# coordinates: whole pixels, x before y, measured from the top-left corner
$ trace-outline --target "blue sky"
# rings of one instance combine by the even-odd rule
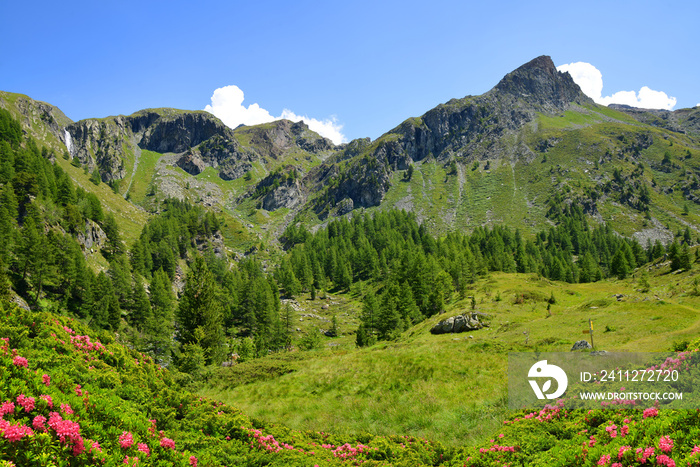
[[[676,98],[675,110],[700,104],[700,45],[697,34],[700,7],[698,2],[615,2],[507,1],[503,2],[393,1],[316,2],[304,1],[106,1],[74,2],[0,0],[0,39],[5,45],[0,63],[0,90],[22,93],[60,107],[72,120],[130,113],[149,107],[204,109],[219,88],[217,111],[232,114],[308,117],[337,132],[334,138],[378,137],[410,116],[417,116],[450,98],[481,94],[495,85],[502,76],[538,55],[551,55],[557,66],[578,62],[589,63],[601,73],[603,98],[624,90],[639,93],[643,86]],[[236,102],[242,90],[244,102]]]

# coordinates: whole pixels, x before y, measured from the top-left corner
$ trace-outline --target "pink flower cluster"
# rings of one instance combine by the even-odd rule
[[[24,357],[19,356],[15,356],[13,359],[13,365],[17,366],[18,367],[23,367],[28,368],[28,360]]]
[[[285,443],[281,445],[272,435],[263,436],[261,430],[251,429],[249,432],[249,436],[251,436],[257,440],[257,447],[255,442],[256,441],[251,441],[250,447],[252,448],[256,447],[272,452],[278,452],[284,449],[294,450],[294,447]],[[241,428],[246,429],[245,426]],[[300,448],[299,451],[303,451]]]
[[[371,450],[377,450],[377,448],[371,448],[368,446],[362,444],[358,444],[354,447],[347,443],[337,447],[333,445],[327,444],[320,445],[324,448],[329,449],[333,453],[334,457],[344,459],[351,459],[356,457],[360,454],[365,453]]]
[[[48,424],[51,429],[54,430],[62,443],[70,442],[73,446],[73,451],[74,455],[78,455],[84,451],[84,441],[80,434],[80,427],[79,423],[68,420],[64,420],[60,414],[56,412],[50,412],[49,417]]]
[[[503,446],[495,445],[489,448],[481,448],[479,449],[480,453],[493,452],[515,452],[516,449],[515,446]]]
[[[652,456],[654,455],[655,448],[651,447],[644,448],[646,449],[638,448],[636,449],[637,461],[641,463],[646,463],[647,459]]]
[[[133,437],[131,433],[129,432],[124,431],[119,437],[119,442],[122,449],[126,449],[130,448],[133,444]]]
[[[89,336],[86,335],[82,336],[70,336],[71,343],[76,349],[87,353],[94,350],[102,352],[105,348],[103,344],[98,341],[92,342]]]
[[[32,424],[34,429],[38,431],[42,431],[46,432],[47,431],[45,425],[47,418],[41,415],[37,415],[33,420]]]
[[[610,435],[611,438],[616,438],[617,436],[617,426],[615,425],[610,425],[605,428],[606,432]]]
[[[674,444],[673,440],[668,436],[662,436],[660,439],[659,444],[659,448],[662,452],[666,453],[670,453],[672,451]]]
[[[681,369],[689,370],[689,361],[692,356],[692,352],[679,352],[676,358],[671,357],[667,357],[665,361],[659,365],[653,366],[647,370],[653,371],[658,370],[667,370],[671,371],[676,370],[683,370]]]
[[[165,448],[169,448],[175,450],[175,443],[172,439],[166,438],[161,438],[160,443],[161,447]]]
[[[666,466],[667,467],[676,467],[676,464],[674,460],[668,456],[664,454],[663,454],[656,456],[656,461],[658,465]]]
[[[4,416],[6,414],[10,414],[14,412],[15,408],[15,407],[14,403],[10,401],[5,401],[0,408],[0,418]]]
[[[24,408],[24,409],[26,413],[30,412],[34,409],[35,405],[35,398],[31,397],[27,397],[23,394],[21,394],[21,395],[17,397],[17,403]]]
[[[137,446],[137,450],[145,454],[147,458],[150,454],[150,450],[147,444],[143,443],[138,443]]]
[[[191,467],[197,467],[198,461],[196,457],[194,456],[190,456],[189,461]]]
[[[45,374],[43,374],[42,379],[43,382],[47,387],[51,385],[50,384],[51,379],[49,375]]]
[[[566,401],[563,399],[559,399],[555,405],[546,404],[543,409],[538,412],[533,412],[526,415],[521,419],[519,418],[514,419],[511,423],[518,422],[525,419],[535,419],[541,422],[547,422],[558,419],[566,415],[566,413],[563,408]],[[504,424],[508,424],[508,421],[504,421]]]
[[[4,433],[4,438],[13,443],[19,441],[26,436],[28,437],[33,435],[32,429],[22,424],[18,423],[14,425],[7,421],[0,419],[0,432]]]
[[[654,417],[658,416],[658,409],[654,407],[650,407],[652,408],[645,409],[643,412],[643,418],[645,419],[649,417]]]

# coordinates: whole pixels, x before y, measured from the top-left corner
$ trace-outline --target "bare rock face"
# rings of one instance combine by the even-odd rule
[[[233,138],[233,132],[214,116],[206,112],[187,112],[170,109],[142,110],[130,116],[119,116],[102,119],[88,119],[66,125],[65,131],[71,136],[72,144],[71,155],[92,170],[99,169],[102,180],[106,182],[123,178],[126,174],[124,163],[135,143],[139,148],[164,153],[183,153],[215,136],[228,140]],[[191,170],[201,170],[202,163],[206,163],[207,154],[199,162],[193,159],[181,161],[183,165]]]
[[[98,251],[105,245],[107,238],[106,234],[98,224],[90,220],[85,220],[85,229],[82,233],[78,233],[76,237],[77,242],[80,244],[84,253],[88,253],[92,251]]]
[[[262,204],[263,209],[270,211],[273,211],[280,208],[288,208],[292,209],[304,203],[305,198],[303,194],[299,180],[289,180],[288,182],[273,189],[264,196]]]
[[[176,164],[188,173],[192,175],[197,175],[201,173],[206,167],[206,165],[202,159],[197,155],[190,153],[186,153],[177,160]]]
[[[501,93],[517,97],[542,110],[563,110],[573,102],[578,104],[593,103],[591,99],[585,95],[567,72],[563,73],[558,71],[549,56],[540,56],[521,66],[503,78],[494,89]]]

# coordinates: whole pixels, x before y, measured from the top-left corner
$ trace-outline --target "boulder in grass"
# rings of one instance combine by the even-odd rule
[[[583,350],[587,350],[592,349],[592,346],[585,340],[582,340],[575,342],[572,348],[571,347],[571,351]]]

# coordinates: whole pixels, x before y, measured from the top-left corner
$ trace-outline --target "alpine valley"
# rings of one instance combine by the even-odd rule
[[[166,108],[142,110],[131,115],[72,121],[58,108],[23,95],[0,93],[0,466],[164,465],[548,465],[700,465],[700,418],[697,411],[668,410],[649,403],[630,408],[583,410],[554,405],[537,412],[508,410],[508,352],[568,352],[594,322],[596,350],[627,352],[680,351],[671,364],[691,375],[699,374],[700,320],[700,107],[671,111],[597,105],[545,55],[516,68],[485,94],[454,99],[405,121],[373,141],[367,138],[336,146],[301,123],[284,120],[232,129],[208,112]]]

